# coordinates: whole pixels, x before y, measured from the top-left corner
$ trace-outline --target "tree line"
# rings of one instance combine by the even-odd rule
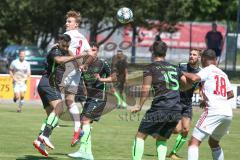
[[[97,35],[106,31],[108,34],[105,38],[98,42],[100,44],[104,43],[116,30],[118,28],[122,26],[116,19],[116,13],[119,8],[124,7],[128,7],[132,9],[134,16],[134,20],[131,24],[134,33],[133,38],[137,35],[136,26],[153,27],[153,24],[149,23],[150,20],[158,20],[161,22],[156,26],[160,32],[163,31],[174,32],[174,25],[180,21],[231,21],[236,21],[237,17],[238,0],[146,0],[94,0],[0,0],[0,50],[10,44],[35,44],[39,43],[41,48],[45,49],[52,39],[55,39],[60,33],[64,33],[65,15],[69,10],[76,10],[81,12],[83,19],[83,24],[88,24],[90,33],[90,41],[97,40]]]

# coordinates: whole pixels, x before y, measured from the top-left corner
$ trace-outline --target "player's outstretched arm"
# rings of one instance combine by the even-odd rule
[[[133,113],[135,113],[141,111],[142,108],[149,95],[149,92],[151,88],[152,80],[152,76],[147,76],[143,78],[143,82],[141,90],[141,94],[139,104],[137,104],[129,110]]]

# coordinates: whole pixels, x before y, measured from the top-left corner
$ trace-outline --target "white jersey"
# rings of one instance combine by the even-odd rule
[[[21,62],[19,59],[17,59],[13,61],[12,62],[10,65],[10,71],[11,69],[13,73],[13,77],[14,76],[16,80],[20,81],[24,81],[28,78],[27,77],[31,72],[30,68],[30,64],[25,60]]]
[[[227,92],[232,90],[230,82],[227,75],[220,69],[214,65],[209,65],[196,74],[201,77],[201,81],[205,83],[204,84],[202,89],[204,96],[205,94],[207,104],[206,111],[208,115],[221,115],[232,116],[232,108],[228,100],[227,99]]]
[[[71,30],[64,33],[67,34],[71,37],[71,42],[69,47],[69,51],[70,50],[72,51],[74,55],[80,55],[83,51],[87,51],[90,50],[90,46],[86,38],[77,30]]]

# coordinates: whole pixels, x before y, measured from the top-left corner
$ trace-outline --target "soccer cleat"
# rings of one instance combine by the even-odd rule
[[[167,157],[167,158],[171,158],[173,160],[179,160],[183,158],[178,155],[173,153],[170,153]]]
[[[47,152],[44,144],[37,140],[35,140],[34,142],[33,140],[33,145],[43,156],[47,157],[48,156],[48,152]]]
[[[69,157],[74,158],[79,158],[89,160],[94,160],[93,155],[88,153],[77,151],[78,152],[68,154]]]
[[[83,136],[84,132],[80,129],[76,132],[75,131],[72,138],[71,145],[72,147],[76,145],[79,141],[82,136]]]
[[[42,135],[41,134],[38,138],[38,142],[39,141],[47,146],[48,148],[53,149],[54,149],[54,147],[52,143],[50,142],[49,138]]]

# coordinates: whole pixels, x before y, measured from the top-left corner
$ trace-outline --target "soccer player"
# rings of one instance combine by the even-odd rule
[[[223,151],[219,144],[221,139],[227,132],[230,126],[232,119],[232,108],[228,100],[234,96],[231,87],[228,77],[222,70],[217,67],[217,58],[214,50],[209,49],[204,51],[201,57],[201,63],[204,68],[197,74],[187,73],[184,72],[184,75],[189,79],[194,82],[200,81],[205,83],[202,87],[203,100],[204,100],[206,105],[205,110],[198,121],[193,131],[191,139],[189,143],[188,154],[188,160],[198,160],[199,156],[199,147],[203,140],[209,136],[208,143],[210,147],[212,152],[212,156],[214,160],[223,160],[224,156]]]
[[[80,56],[74,57],[76,56],[69,56],[69,52],[68,48],[70,44],[71,39],[69,35],[65,34],[61,35],[60,35],[58,40],[58,44],[52,48],[48,54],[47,59],[47,65],[46,72],[42,77],[39,83],[38,88],[38,92],[40,96],[45,110],[48,116],[44,123],[42,125],[40,133],[38,137],[33,143],[33,144],[38,151],[44,156],[48,156],[48,153],[45,147],[45,145],[50,148],[53,149],[54,147],[52,143],[50,142],[49,137],[50,136],[52,131],[56,126],[58,122],[59,116],[62,112],[63,108],[63,101],[61,95],[61,91],[62,89],[60,85],[62,80],[65,69],[65,65],[63,64],[69,61],[74,60]]]
[[[172,158],[173,159],[181,159],[179,158],[181,157],[176,154],[184,144],[187,140],[187,136],[189,132],[191,123],[192,115],[192,101],[193,93],[196,88],[198,83],[195,83],[191,88],[184,91],[180,91],[180,102],[182,106],[182,117],[177,126],[174,132],[175,133],[179,133],[179,134],[176,140],[175,144],[168,157]],[[180,63],[179,66],[180,70],[185,72],[194,73],[198,73],[200,70],[201,69],[199,65],[200,55],[200,50],[196,49],[194,49],[190,51],[188,63]]]
[[[116,72],[117,78],[117,82],[113,83],[113,87],[111,89],[114,95],[117,99],[117,106],[118,108],[125,107],[123,108],[127,107],[126,98],[123,94],[127,79],[128,75],[128,66],[127,57],[123,54],[122,50],[118,50],[116,56],[115,54],[112,58],[112,71]]]
[[[91,126],[90,124],[94,121],[98,121],[104,109],[107,100],[105,88],[105,83],[109,83],[117,80],[115,74],[111,74],[111,69],[109,65],[106,61],[102,59],[96,58],[89,66],[88,70],[85,72],[83,72],[83,77],[87,90],[87,97],[81,116],[82,129],[84,133],[80,140],[80,147],[78,151],[77,152],[68,154],[69,157],[76,158],[81,158],[83,159],[94,160],[91,147]],[[96,43],[90,43],[92,53],[95,53],[97,55],[99,47]]]
[[[16,102],[18,101],[18,107],[17,112],[21,112],[22,110],[22,105],[23,107],[25,93],[27,89],[26,83],[31,74],[30,65],[25,59],[25,53],[24,51],[20,51],[19,53],[19,57],[10,64],[10,69],[9,73],[13,80],[14,92],[14,96],[13,101]]]
[[[65,92],[65,101],[70,113],[71,113],[74,123],[74,132],[71,143],[71,146],[74,146],[79,140],[81,132],[80,115],[79,109],[78,108],[75,102],[75,95],[78,94],[82,95],[82,92],[79,93],[77,89],[80,88],[80,89],[83,87],[77,87],[80,85],[84,85],[80,82],[81,80],[81,71],[77,69],[78,70],[70,68],[70,72],[69,72],[64,80],[65,87],[64,92]],[[72,53],[74,56],[83,55],[86,50],[87,52],[90,48],[89,44],[87,40],[79,31],[79,29],[81,21],[81,15],[79,12],[71,10],[71,11],[67,12],[66,17],[66,25],[65,23],[66,30],[65,34],[68,34],[71,38],[71,42],[69,48],[69,49]]]
[[[167,148],[166,142],[167,142],[181,117],[182,106],[180,104],[179,81],[183,82],[183,85],[186,84],[186,80],[184,76],[182,76],[180,69],[176,66],[169,63],[165,61],[166,52],[167,52],[167,44],[161,41],[158,41],[153,43],[153,50],[152,54],[154,62],[147,66],[145,68],[143,75],[143,82],[141,91],[140,102],[132,108],[130,112],[135,113],[140,111],[149,94],[149,91],[152,86],[154,93],[154,97],[150,109],[146,111],[146,113],[143,118],[141,122],[133,144],[132,151],[132,160],[141,160],[144,150],[144,141],[147,137],[149,135],[153,136],[156,140],[156,147],[158,155],[158,160],[163,160],[166,158]]]

